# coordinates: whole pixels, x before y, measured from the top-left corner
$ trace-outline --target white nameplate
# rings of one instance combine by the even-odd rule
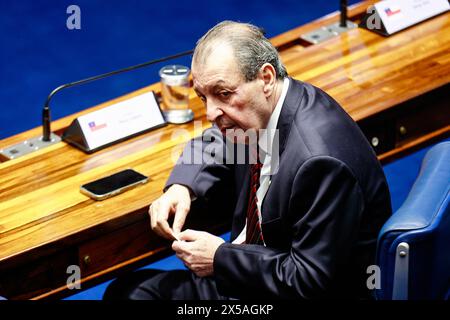
[[[162,114],[153,92],[149,92],[140,95],[79,117],[78,122],[89,150],[93,150],[116,141],[154,127],[164,124],[165,120]]]
[[[450,6],[448,0],[385,0],[377,3],[372,7],[367,10],[369,15],[365,24],[368,29],[385,34],[390,35],[434,16],[449,10]]]

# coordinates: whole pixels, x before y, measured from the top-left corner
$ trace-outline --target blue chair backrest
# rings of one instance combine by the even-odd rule
[[[390,217],[381,230],[378,238],[377,255],[377,262],[381,275],[380,288],[375,291],[376,298],[383,300],[450,299],[450,187],[450,140],[436,145],[427,152],[423,160],[420,172],[407,198],[401,207]]]

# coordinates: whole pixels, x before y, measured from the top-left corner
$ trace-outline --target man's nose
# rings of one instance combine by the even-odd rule
[[[208,100],[206,104],[206,108],[207,108],[206,112],[207,120],[211,122],[215,122],[217,118],[223,114],[223,111],[212,101]]]

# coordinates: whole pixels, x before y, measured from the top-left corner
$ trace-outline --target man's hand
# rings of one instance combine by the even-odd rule
[[[191,201],[189,190],[187,187],[180,185],[174,184],[159,198],[152,203],[149,210],[151,225],[152,230],[161,236],[171,240],[175,240],[180,232],[184,224],[190,209]],[[168,217],[175,214],[174,219],[173,226],[171,229],[168,223]]]
[[[216,250],[221,244],[225,242],[222,238],[218,237],[206,232],[190,230],[186,230],[179,234],[179,239],[183,241],[174,241],[171,248],[176,252],[176,256],[184,262],[184,264],[198,276],[201,277],[211,276],[214,272],[213,267],[213,261]]]

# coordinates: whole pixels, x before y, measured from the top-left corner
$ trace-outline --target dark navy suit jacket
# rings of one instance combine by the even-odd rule
[[[270,186],[262,204],[262,230],[266,246],[225,243],[220,246],[214,257],[215,278],[219,292],[224,295],[239,298],[272,298],[347,298],[368,297],[366,268],[374,262],[377,234],[391,213],[390,195],[383,171],[371,147],[357,125],[337,103],[323,91],[309,84],[290,79],[290,86],[278,122],[280,148],[279,171],[272,176]],[[234,214],[231,238],[235,239],[244,227],[249,193],[249,165],[205,164],[183,164],[180,158],[167,183],[166,188],[175,183],[187,185],[199,199],[211,202],[212,208],[228,208],[230,214]],[[224,142],[218,129],[209,129],[209,138],[190,142],[184,152],[192,155],[204,152],[209,143]]]

